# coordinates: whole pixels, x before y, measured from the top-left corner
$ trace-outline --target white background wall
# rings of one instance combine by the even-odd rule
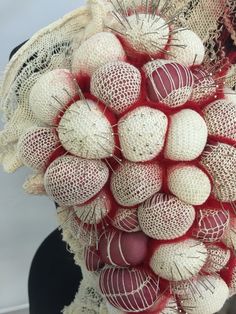
[[[0,168],[0,313],[5,312],[6,308],[16,307],[27,303],[27,282],[29,269],[31,261],[36,250],[45,237],[56,227],[55,210],[53,203],[45,197],[27,196],[20,187],[29,173],[25,168],[12,175],[6,174]],[[82,0],[42,0],[38,1],[28,0],[0,0],[0,72],[2,73],[7,62],[10,51],[16,46],[30,37],[36,31],[54,21],[85,2]],[[0,129],[3,127],[0,122]]]

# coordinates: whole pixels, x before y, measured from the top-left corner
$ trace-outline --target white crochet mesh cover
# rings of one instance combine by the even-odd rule
[[[208,133],[206,124],[204,120],[198,113],[193,110],[185,109],[171,116],[171,120],[167,140],[167,144],[165,148],[165,157],[174,160],[186,161],[196,159],[202,152],[205,146],[207,141],[207,137]]]
[[[162,172],[161,168],[158,163],[147,164],[137,163],[132,163],[127,161],[117,169],[116,173],[112,174],[111,181],[111,189],[114,196],[116,200],[120,205],[127,206],[133,206],[138,204],[145,200],[160,190],[162,183]]]
[[[95,102],[86,99],[76,102],[70,106],[63,116],[59,124],[58,131],[58,135],[62,144],[66,150],[73,154],[83,158],[96,159],[110,157],[113,153],[115,146],[112,127],[104,115]]]
[[[213,181],[211,198],[226,202],[227,208],[235,206],[235,148],[234,111],[230,111],[235,97],[223,84],[235,89],[236,68],[233,63],[226,74],[223,69],[226,62],[235,62],[226,58],[227,48],[222,48],[222,30],[230,32],[232,42],[236,44],[235,19],[236,2],[232,0],[182,0],[176,1],[114,0],[88,0],[88,5],[71,13],[35,34],[13,57],[6,69],[0,89],[1,107],[5,115],[5,126],[0,135],[0,161],[6,171],[13,172],[25,163],[33,168],[34,172],[23,185],[26,191],[33,194],[48,194],[53,200],[66,207],[58,208],[58,218],[64,239],[74,254],[75,263],[82,268],[83,280],[73,303],[64,309],[65,314],[100,314],[148,311],[158,306],[159,297],[170,293],[170,304],[158,311],[163,314],[176,313],[180,311],[195,314],[211,314],[220,309],[228,296],[228,288],[222,279],[214,276],[201,276],[202,266],[211,271],[216,264],[219,270],[228,258],[228,253],[216,248],[217,253],[193,239],[185,240],[175,238],[185,234],[191,227],[195,212],[193,206],[208,202],[211,190],[210,178],[197,166],[197,161],[192,163],[177,163],[166,159],[165,153],[169,144],[178,151],[183,143],[177,138],[171,144],[166,136],[170,130],[169,123],[183,104],[196,115],[209,104],[208,99],[224,99],[230,105],[206,114],[209,133],[216,132],[231,139],[225,139],[214,146],[208,136],[208,145],[201,158]],[[141,247],[128,250],[131,267],[109,268],[99,261],[101,253],[97,248],[101,234],[108,226],[112,229],[119,229],[120,239],[133,239],[138,236],[158,248],[153,256],[161,250],[157,239],[149,239],[142,231],[160,233],[166,225],[166,243],[161,244],[164,269],[160,269],[160,263],[153,265],[163,277],[178,280],[183,287],[180,302],[175,302],[175,292],[159,286],[159,276],[148,272],[148,264],[131,265],[135,254],[142,252]],[[197,124],[198,142],[189,141],[185,153],[194,159],[200,155],[207,138]],[[222,240],[233,250],[236,245],[234,212],[231,211],[230,223],[224,232]],[[217,238],[226,217],[218,214],[203,226],[213,230],[209,237]],[[140,232],[141,218],[137,216],[141,208],[147,217],[149,207],[154,218],[147,220],[152,225],[163,220],[157,229],[146,226]],[[157,115],[133,116],[127,129],[119,120],[142,110],[141,105]],[[169,195],[160,212],[160,206],[143,206],[154,200],[158,191]],[[88,255],[91,271],[86,270],[84,251],[85,246],[97,253],[98,261]],[[194,122],[190,119],[191,126],[179,135],[182,139],[192,138]],[[186,245],[189,241],[195,241],[197,247]],[[234,276],[231,284],[231,292],[235,291]],[[37,136],[31,134],[30,127],[36,129]],[[172,61],[174,52],[179,63]],[[87,104],[93,99],[92,111]],[[182,277],[189,278],[187,282],[182,282]],[[186,64],[195,64],[190,69]],[[75,99],[81,101],[74,105]]]
[[[19,140],[17,149],[18,151],[19,157],[24,164],[25,165],[35,170],[44,170],[50,157],[57,147],[60,146],[58,138],[54,129],[50,128],[42,127],[32,127],[24,133]]]
[[[165,194],[158,193],[153,196],[147,200],[138,207],[138,220],[141,228],[143,232],[152,238],[157,239],[163,240],[168,239],[174,239],[181,236],[185,234],[191,226],[195,218],[195,212],[194,207],[181,201],[177,198],[173,196]]]
[[[235,129],[236,121],[236,103],[234,103],[224,100],[218,100],[214,102],[205,107],[203,111],[204,113],[204,118],[206,122],[208,129],[209,134],[213,135],[217,135],[229,138],[235,140],[236,140],[236,127]]]
[[[211,186],[210,181],[208,177],[202,170],[197,167],[193,166],[184,165],[182,166],[175,166],[170,168],[168,172],[168,186],[171,192],[181,200],[189,204],[196,205],[201,205],[206,201],[210,194],[211,190]]]
[[[115,61],[124,61],[125,57],[125,53],[122,46],[116,36],[111,33],[105,32],[102,32],[95,34],[82,43],[79,47],[75,52],[73,56],[72,65],[72,69],[73,73],[77,74],[84,74],[91,75],[100,67],[108,62]]]
[[[207,249],[208,255],[205,265],[204,265],[202,270],[208,273],[215,273],[220,271],[225,268],[230,258],[230,251],[231,250],[222,248],[216,245],[206,245]]]
[[[201,162],[206,168],[209,172],[214,182],[213,193],[219,200],[227,202],[236,201],[236,187],[235,183],[236,163],[236,149],[232,146],[223,143],[219,143],[215,145],[208,146],[205,152],[202,156]]]
[[[118,62],[109,62],[103,66],[98,69],[92,76],[91,83],[91,93],[104,102],[113,111],[118,114],[123,112],[138,99],[140,95],[141,83],[141,75],[139,71],[133,66],[126,63],[116,61]]]
[[[66,156],[64,157],[60,157],[53,162],[47,169],[44,179],[45,188],[49,196],[50,196],[62,206],[71,206],[84,203],[97,194],[103,187],[107,181],[109,172],[106,164],[98,160],[86,160],[71,156]],[[90,175],[85,177],[85,173]]]
[[[177,243],[162,244],[156,249],[152,256],[150,260],[150,266],[155,273],[161,277],[168,280],[173,281],[177,281],[186,280],[198,274],[205,262],[207,257],[207,250],[204,244],[200,242],[193,239],[188,239]]]
[[[162,112],[158,110],[143,106],[144,107],[139,107],[130,112],[121,119],[119,121],[118,126],[118,130],[120,142],[124,157],[129,160],[134,162],[151,160],[159,154],[163,147],[168,123],[166,115]]]

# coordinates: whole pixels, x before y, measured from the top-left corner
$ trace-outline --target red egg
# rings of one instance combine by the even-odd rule
[[[212,242],[219,241],[222,237],[227,226],[228,226],[229,220],[229,215],[228,211],[224,210],[203,209],[196,212],[196,216],[195,227],[193,230],[193,236],[205,242]]]
[[[116,213],[113,219],[112,224],[114,227],[120,230],[127,232],[134,232],[139,231],[141,230],[139,225],[137,212],[137,208],[119,208]]]
[[[96,271],[103,267],[104,264],[102,262],[99,256],[98,252],[94,246],[86,246],[84,250],[84,258],[87,270],[90,271]]]
[[[122,266],[137,265],[141,263],[146,256],[147,252],[147,247],[148,237],[142,232],[127,233],[114,229],[104,232],[99,241],[99,252],[101,259],[104,263],[116,266]]]
[[[177,107],[183,105],[190,97],[192,93],[193,76],[190,70],[185,66],[181,64],[171,61],[163,60],[154,60],[144,65],[144,69],[147,79],[146,78],[147,92],[148,96],[151,101],[160,102],[164,103],[171,107]]]
[[[139,270],[135,268],[112,268],[103,269],[100,274],[99,282],[100,288],[103,294],[106,298],[114,307],[124,311],[131,312],[138,312],[143,311],[151,307],[156,301],[158,297],[159,285],[159,278],[153,275],[148,272],[143,270]]]

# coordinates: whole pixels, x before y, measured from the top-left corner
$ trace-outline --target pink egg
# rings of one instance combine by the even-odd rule
[[[194,229],[193,230],[193,236],[197,238],[197,239],[201,239],[204,242],[214,242],[219,241],[222,237],[227,226],[228,226],[229,220],[229,215],[228,211],[224,210],[203,209],[203,210],[196,211],[196,219],[195,223],[196,225]]]
[[[139,231],[141,230],[139,225],[137,212],[137,208],[119,208],[116,213],[112,221],[112,225],[116,228],[123,231],[128,232],[134,232]]]
[[[90,271],[96,271],[98,270],[104,265],[99,256],[98,252],[94,246],[86,246],[84,250],[84,258],[87,270]]]
[[[137,265],[141,263],[146,256],[147,252],[147,246],[148,238],[143,232],[128,233],[113,229],[112,230],[106,231],[101,237],[99,241],[99,252],[101,259],[104,263],[116,266],[122,266]]]
[[[121,310],[129,312],[138,312],[143,311],[151,307],[155,303],[158,298],[159,284],[159,278],[153,275],[148,272],[143,270],[139,270],[135,268],[112,268],[103,269],[100,274],[100,278],[99,282],[101,291],[108,301],[115,307]]]
[[[163,60],[154,60],[144,65],[144,69],[147,79],[146,78],[147,92],[148,96],[151,101],[160,102],[164,103],[171,107],[177,107],[182,105],[190,98],[192,91],[193,80],[193,76],[190,70],[185,66],[181,64],[171,61]]]

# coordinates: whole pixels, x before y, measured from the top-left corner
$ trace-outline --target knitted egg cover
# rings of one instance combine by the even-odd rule
[[[24,184],[25,190],[32,194],[46,194],[60,205],[57,212],[64,241],[68,243],[78,265],[82,268],[83,278],[74,301],[70,306],[64,308],[63,313],[177,313],[210,314],[220,310],[227,298],[235,293],[236,263],[234,256],[236,221],[235,215],[236,187],[235,183],[236,151],[236,98],[233,90],[236,80],[235,53],[227,54],[227,33],[232,46],[236,40],[234,14],[236,7],[234,1],[188,1],[110,1],[88,1],[87,6],[74,11],[37,33],[20,49],[7,66],[1,85],[1,104],[6,124],[0,135],[0,160],[6,172],[13,172],[23,165],[31,168],[33,173]],[[147,243],[141,262],[137,262],[123,239],[134,239],[132,244],[139,248],[140,232],[143,243]],[[104,251],[109,253],[109,259],[103,260]],[[119,259],[126,261],[126,266],[119,265]],[[112,234],[120,235],[112,242]],[[110,247],[100,245],[100,239]],[[224,14],[224,25],[221,18]]]

